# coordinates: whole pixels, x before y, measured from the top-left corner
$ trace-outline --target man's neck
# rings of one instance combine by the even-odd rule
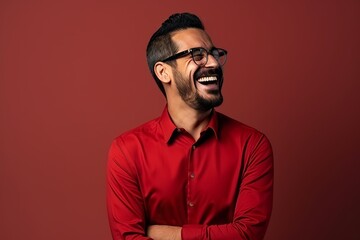
[[[177,127],[185,129],[194,139],[196,141],[200,138],[200,134],[203,129],[207,126],[210,120],[212,110],[211,109],[206,111],[199,111],[192,108],[186,105],[179,106],[169,105],[168,106],[168,111],[170,115],[172,120]]]

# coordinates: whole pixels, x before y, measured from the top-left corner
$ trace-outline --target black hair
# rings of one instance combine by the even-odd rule
[[[147,46],[146,53],[148,66],[152,75],[161,91],[165,96],[165,91],[161,81],[157,77],[155,73],[154,68],[156,62],[160,61],[176,53],[177,47],[171,39],[171,34],[176,31],[185,29],[190,28],[197,28],[203,30],[205,30],[204,26],[198,16],[190,13],[177,13],[170,16],[167,20],[163,22],[161,26],[151,37]],[[177,64],[174,62],[169,62],[170,65]]]

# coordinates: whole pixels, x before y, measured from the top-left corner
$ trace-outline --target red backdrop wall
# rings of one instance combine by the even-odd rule
[[[72,1],[19,1],[2,0],[0,4],[0,209],[0,239],[9,240],[32,239],[36,240],[85,239],[89,240],[110,239],[105,206],[105,169],[108,147],[113,138],[124,131],[159,115],[165,102],[148,72],[145,57],[147,40],[164,19],[174,12],[189,11],[196,13],[202,18],[215,44],[229,50],[229,56],[225,71],[224,95],[226,101],[218,110],[265,132],[273,144],[276,164],[274,206],[272,220],[266,236],[266,240],[343,239],[360,239],[358,230],[360,213],[359,178],[360,69],[359,0],[302,1],[277,0],[273,1],[159,1],[76,0]]]

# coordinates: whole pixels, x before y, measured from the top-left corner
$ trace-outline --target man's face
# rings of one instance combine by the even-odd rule
[[[179,94],[185,103],[196,110],[205,111],[220,105],[223,101],[221,90],[223,79],[222,68],[213,56],[209,54],[208,57],[208,62],[203,66],[198,66],[193,60],[191,54],[190,54],[182,58],[177,59],[177,64],[173,71],[175,83]],[[178,46],[178,52],[197,47],[202,47],[209,51],[213,47],[214,47],[209,37],[205,31],[199,29],[191,28],[190,29],[182,30],[175,33],[172,37],[173,42]]]

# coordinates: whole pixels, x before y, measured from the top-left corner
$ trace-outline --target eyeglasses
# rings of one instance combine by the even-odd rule
[[[196,48],[192,48],[175,54],[161,61],[162,62],[164,62],[173,60],[189,55],[187,54],[191,54],[193,61],[199,66],[204,66],[207,64],[208,60],[208,56],[209,54],[213,56],[216,59],[220,66],[222,66],[225,64],[227,55],[227,51],[223,49],[219,48],[213,48],[209,51],[204,48],[200,47]]]

